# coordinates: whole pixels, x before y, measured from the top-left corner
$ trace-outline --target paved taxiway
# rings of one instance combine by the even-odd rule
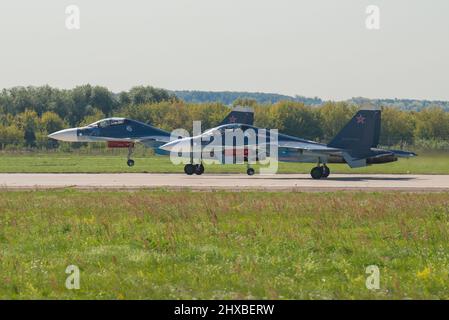
[[[187,188],[195,190],[259,190],[288,191],[292,190],[307,191],[358,190],[392,190],[415,191],[449,191],[449,175],[419,175],[363,174],[332,174],[328,179],[314,180],[307,174],[256,175],[251,177],[241,174],[205,174],[201,176],[189,176],[182,174],[155,174],[123,173],[121,174],[0,174],[0,188],[7,189],[45,189],[70,187],[82,189],[99,188],[131,189],[146,188],[159,188],[178,189]]]

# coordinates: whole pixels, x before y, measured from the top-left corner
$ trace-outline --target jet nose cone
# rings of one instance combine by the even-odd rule
[[[170,142],[169,142],[159,147],[161,149],[165,151],[169,151],[169,152],[173,150],[174,148],[178,143],[178,141],[172,141]]]
[[[190,148],[190,138],[182,138],[184,139],[180,139],[169,142],[161,146],[160,149],[171,152],[183,152],[181,151],[189,152]]]
[[[70,142],[77,142],[78,140],[77,132],[77,128],[69,128],[71,129],[66,129],[58,131],[48,135],[48,137],[56,140]]]

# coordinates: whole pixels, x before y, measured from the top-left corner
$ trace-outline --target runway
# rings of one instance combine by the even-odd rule
[[[402,175],[380,174],[334,174],[326,179],[314,180],[307,174],[255,175],[251,177],[241,174],[206,174],[199,176],[189,176],[182,174],[155,174],[133,173],[107,174],[17,174],[0,174],[0,189],[42,189],[65,188],[90,189],[139,189],[144,188],[148,189],[161,188],[173,190],[185,189],[200,190],[230,190],[234,191],[247,190],[288,191],[324,191],[347,190],[364,190],[368,191],[383,190],[395,190],[420,192],[431,191],[449,191],[449,175]]]

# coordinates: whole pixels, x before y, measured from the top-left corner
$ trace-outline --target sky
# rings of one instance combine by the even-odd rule
[[[0,88],[47,84],[61,88],[68,88],[87,83],[105,86],[117,92],[139,85],[149,85],[175,90],[243,91],[271,92],[292,95],[317,96],[324,99],[341,100],[361,96],[372,98],[410,98],[449,101],[449,0],[270,0],[38,0],[1,0],[0,5]],[[75,4],[80,10],[80,28],[68,30],[66,26],[66,8]],[[366,28],[367,5],[378,5],[380,27],[377,31]]]

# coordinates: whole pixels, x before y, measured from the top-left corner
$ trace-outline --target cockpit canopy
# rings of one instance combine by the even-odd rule
[[[204,135],[213,136],[211,135],[219,134],[223,134],[228,130],[232,131],[237,129],[241,129],[243,131],[254,127],[246,125],[238,124],[225,124],[205,131],[203,134]]]
[[[87,126],[90,127],[95,127],[104,128],[112,126],[124,124],[125,120],[125,118],[109,118],[105,119],[102,119]]]

